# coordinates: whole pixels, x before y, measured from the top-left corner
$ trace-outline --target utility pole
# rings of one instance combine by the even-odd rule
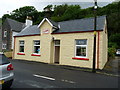
[[[96,32],[97,20],[97,0],[94,0],[94,40],[93,53],[93,65],[92,72],[95,73],[96,73],[96,68],[95,70],[96,66]]]

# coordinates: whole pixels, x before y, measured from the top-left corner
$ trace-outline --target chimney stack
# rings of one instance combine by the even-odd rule
[[[32,17],[28,16],[27,16],[25,25],[27,26],[31,26],[33,24]]]

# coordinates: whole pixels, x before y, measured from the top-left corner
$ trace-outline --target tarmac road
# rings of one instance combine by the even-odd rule
[[[81,71],[75,70],[71,70],[63,68],[61,66],[46,64],[36,62],[32,62],[20,60],[10,60],[14,67],[14,73],[15,73],[13,85],[12,85],[11,89],[18,88],[118,88],[118,77],[109,76],[100,74],[93,73]]]

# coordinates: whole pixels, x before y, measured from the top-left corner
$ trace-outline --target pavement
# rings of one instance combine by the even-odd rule
[[[106,63],[105,67],[101,70],[96,69],[96,73],[98,74],[102,74],[110,76],[120,77],[120,56],[115,56],[115,58],[110,58],[110,60]],[[64,68],[74,70],[78,70],[86,72],[92,72],[92,69],[87,68],[75,67],[69,66],[65,66],[63,65],[64,66],[61,65],[59,66],[63,66],[61,67]]]
[[[120,56],[115,56],[115,58],[111,58],[106,64],[104,68],[101,72],[106,73],[110,75],[116,76],[120,77]]]

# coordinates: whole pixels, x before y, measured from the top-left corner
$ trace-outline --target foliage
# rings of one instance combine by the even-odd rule
[[[16,20],[20,22],[25,22],[25,20],[27,16],[31,16],[33,19],[33,21],[36,21],[39,15],[38,11],[32,6],[24,6],[26,7],[22,7],[18,9],[14,10],[9,14],[11,15],[7,14],[6,14],[2,17],[3,21],[7,18],[10,18]]]
[[[54,12],[52,17],[51,18],[52,20],[57,21],[63,21],[67,20],[76,19],[80,16],[79,15],[81,8],[79,5],[69,5],[65,4],[63,5],[59,5],[54,7]]]
[[[114,57],[115,55],[116,49],[119,48],[120,48],[119,45],[120,47],[120,41],[119,43],[120,37],[120,33],[115,33],[117,34],[114,34],[109,37],[109,41],[108,46],[109,47],[108,50],[108,56],[110,57]]]
[[[113,43],[114,43],[114,46],[116,43],[116,47],[114,48],[119,48],[120,44],[120,33],[115,33],[117,34],[114,34],[109,37],[109,41]]]
[[[44,11],[52,11],[53,6],[51,5],[47,5],[44,9]]]
[[[115,57],[116,49],[118,46],[116,43],[109,41],[108,46],[108,57],[110,57],[114,58]]]
[[[73,19],[77,19],[78,16],[80,11],[80,6],[78,5],[73,5],[75,6],[72,5],[68,6],[68,7],[61,18],[63,19],[61,20],[68,20]]]
[[[113,48],[117,48],[119,46],[115,43],[110,41],[108,43],[108,47]]]
[[[62,4],[64,5],[60,5],[56,6],[55,4],[54,8],[54,12],[53,16],[61,17],[65,12],[67,10],[68,6],[67,4]]]
[[[2,24],[4,22],[6,18],[10,18],[10,15],[8,14],[4,14],[2,17]]]
[[[108,57],[110,57],[114,58],[115,56],[116,49],[113,47],[109,47],[108,50]]]

